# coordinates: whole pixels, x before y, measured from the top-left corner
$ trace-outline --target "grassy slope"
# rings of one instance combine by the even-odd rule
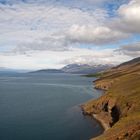
[[[92,114],[93,112],[98,114],[98,110],[99,112],[103,112],[105,111],[101,109],[101,107],[107,99],[111,102],[114,100],[117,107],[119,111],[119,121],[118,121],[108,130],[102,135],[99,137],[95,139],[98,140],[125,140],[123,139],[130,140],[140,140],[140,64],[139,62],[135,63],[130,62],[132,63],[126,65],[122,65],[111,70],[105,73],[104,74],[100,79],[96,81],[96,84],[97,88],[106,89],[105,95],[98,99],[93,101],[88,102],[84,107],[85,111]],[[98,109],[95,110],[94,107]],[[111,107],[111,103],[108,104],[110,104]]]

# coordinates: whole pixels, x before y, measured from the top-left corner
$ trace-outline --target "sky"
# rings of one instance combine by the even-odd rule
[[[0,0],[0,68],[25,69],[31,70],[53,68],[60,68],[68,64],[87,64],[91,65],[100,64],[114,64],[116,65],[134,58],[140,56],[140,0]]]

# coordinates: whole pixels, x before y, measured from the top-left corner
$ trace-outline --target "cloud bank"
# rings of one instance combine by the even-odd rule
[[[31,69],[48,68],[61,67],[67,64],[72,63],[86,63],[90,64],[99,63],[111,63],[118,64],[124,61],[140,56],[140,44],[139,46],[140,38],[140,27],[139,29],[140,21],[140,0],[128,0],[118,1],[112,0],[109,2],[105,0],[85,0],[87,1],[81,0],[82,1],[76,0],[69,1],[61,0],[58,1],[54,0],[50,1],[40,0],[37,1],[33,0],[2,0],[0,3],[0,67],[24,68]]]

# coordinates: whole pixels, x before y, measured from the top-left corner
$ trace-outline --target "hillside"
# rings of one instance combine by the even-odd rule
[[[84,114],[92,115],[96,118],[102,123],[106,130],[102,135],[96,138],[93,139],[96,140],[140,140],[140,57],[130,61],[113,68],[110,70],[105,72],[99,79],[95,81],[95,88],[105,90],[105,94],[103,96],[96,100],[92,100],[86,103],[82,106],[83,108]]]

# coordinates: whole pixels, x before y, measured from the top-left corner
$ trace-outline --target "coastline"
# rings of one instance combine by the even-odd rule
[[[84,104],[82,104],[81,107],[82,112],[84,116],[88,115],[92,117],[94,119],[101,125],[104,130],[102,134],[99,135],[99,136],[103,134],[103,133],[111,128],[108,124],[109,123],[106,123],[104,119],[101,117],[101,115],[93,113],[87,113],[85,109],[84,108]],[[93,83],[95,86],[93,86],[94,89],[99,90],[103,92],[103,95],[99,96],[102,97],[104,95],[105,91],[104,89],[98,88],[96,86],[95,83],[99,78],[94,77],[96,78],[93,82]],[[92,100],[96,100],[99,98],[95,99],[90,99]]]
[[[104,132],[103,133],[109,129],[110,129],[110,127],[100,116],[96,114],[92,114],[92,117],[98,121],[104,129]]]
[[[109,124],[108,126],[108,122],[107,124],[104,119],[100,117],[101,116],[97,114],[93,114],[93,116],[96,120],[100,122],[104,129],[104,131],[106,131],[111,128]],[[100,79],[100,78],[97,79],[93,81],[93,82],[95,86],[94,85],[94,89],[102,91],[104,93],[100,96],[102,97],[105,93],[106,89],[101,88],[97,88],[95,84],[96,81]]]
[[[120,65],[104,73],[101,77],[94,81],[92,82],[95,86],[94,88],[99,90],[103,90],[105,92],[99,98],[88,101],[82,105],[83,114],[91,116],[95,119],[100,122],[104,129],[104,133],[103,133],[97,137],[91,138],[91,140],[121,140],[130,139],[128,140],[140,139],[140,103],[139,101],[140,97],[140,86],[139,88],[140,83],[140,79],[139,75],[140,69],[140,58],[136,58]]]
[[[104,97],[105,93],[108,89],[108,88],[110,85],[109,86],[107,85],[104,89],[104,86],[102,87],[99,86],[95,83],[99,81],[97,80],[100,80],[100,78],[94,77],[97,79],[93,80],[93,85],[92,85],[94,89],[101,91],[102,91],[102,95],[99,97],[95,99],[90,99],[92,100],[88,101],[85,103],[81,105],[81,107],[83,115],[86,115],[84,116],[88,115],[92,117],[94,119],[101,125],[104,130],[103,133],[102,132],[99,136],[103,135],[103,134],[111,128],[110,122],[111,120],[110,121],[110,116],[107,115],[109,114],[105,114],[102,112],[99,113],[98,111],[96,114],[96,111],[94,112],[95,111],[91,112],[87,112],[89,111],[85,108],[85,104],[87,103],[88,105],[88,102],[93,101],[97,101],[99,99],[100,101],[100,98]],[[91,138],[92,140],[96,139],[96,136],[95,138]]]
[[[93,113],[92,116],[92,117],[98,121],[102,126],[104,128],[104,132],[111,128],[108,124],[109,123],[104,122],[106,121],[101,117],[101,115]],[[102,91],[104,93],[100,96],[102,97],[105,93],[105,89],[98,88],[96,87],[95,82],[100,78],[97,78],[97,79],[93,81],[94,86],[95,85],[94,88],[94,89]],[[95,98],[94,100],[96,100]]]

